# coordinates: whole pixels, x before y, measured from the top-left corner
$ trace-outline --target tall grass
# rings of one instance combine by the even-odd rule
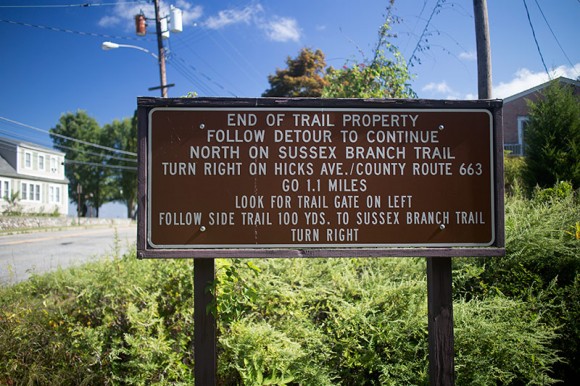
[[[358,259],[294,259],[218,260],[215,287],[219,299],[213,310],[218,314],[219,347],[218,372],[220,385],[288,384],[293,385],[424,385],[428,384],[426,270],[424,258]],[[41,276],[13,286],[0,288],[0,384],[101,385],[124,384],[146,385],[193,384],[193,263],[186,260],[136,260],[134,251],[121,258],[112,258]],[[509,196],[506,204],[507,256],[499,259],[454,259],[456,377],[458,384],[482,385],[499,384],[549,384],[572,374],[574,349],[578,346],[578,282],[578,242],[570,228],[578,221],[578,201],[572,196],[529,199]]]

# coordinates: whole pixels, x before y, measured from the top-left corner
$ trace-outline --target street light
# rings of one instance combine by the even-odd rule
[[[147,53],[154,57],[157,61],[158,57],[158,56],[146,49],[145,48],[133,45],[121,44],[116,43],[106,41],[108,42],[103,42],[101,46],[103,50],[107,51],[112,49],[123,48],[130,48],[139,50]]]
[[[160,89],[162,97],[167,97],[167,88],[175,86],[172,84],[167,84],[166,80],[165,69],[165,61],[163,56],[159,56],[142,47],[133,45],[123,44],[116,43],[107,41],[102,43],[101,48],[106,51],[113,49],[122,48],[130,48],[138,50],[146,53],[150,55],[158,61],[160,69],[160,75],[161,85],[159,86],[149,88],[150,92],[152,90]],[[163,55],[163,51],[160,53]]]
[[[126,45],[109,42],[105,42],[101,45],[104,50],[108,50],[123,47],[131,48],[140,50],[150,54],[158,61],[161,85],[148,90],[160,89],[162,97],[167,97],[167,88],[174,86],[174,84],[167,84],[166,78],[165,61],[165,49],[161,40],[169,38],[169,31],[176,33],[182,32],[183,28],[183,18],[181,10],[172,6],[170,8],[170,15],[161,16],[159,6],[160,0],[152,0],[155,12],[155,25],[158,47],[158,56],[141,47],[130,45]],[[146,30],[147,26],[146,21],[147,19],[142,12],[135,16],[136,35],[143,36],[148,32]],[[168,22],[171,24],[168,30]]]

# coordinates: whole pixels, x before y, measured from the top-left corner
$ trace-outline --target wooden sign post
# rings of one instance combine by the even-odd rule
[[[212,300],[204,288],[213,281],[213,259],[220,257],[366,257],[419,256],[428,257],[429,334],[431,383],[436,384],[453,384],[453,325],[451,295],[451,256],[498,256],[504,254],[503,177],[503,152],[501,130],[501,101],[352,100],[308,99],[139,98],[139,201],[138,254],[140,258],[195,258],[196,380],[201,366],[205,372],[203,385],[215,383],[215,322],[204,307]]]

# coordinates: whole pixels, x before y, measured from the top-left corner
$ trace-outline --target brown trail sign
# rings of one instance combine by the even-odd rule
[[[197,263],[219,257],[350,257],[413,256],[438,257],[465,256],[496,256],[504,254],[503,161],[501,126],[501,101],[354,100],[294,99],[254,99],[190,98],[168,99],[139,98],[139,201],[138,256],[148,258],[196,258]],[[442,286],[431,281],[430,292]],[[435,307],[451,307],[444,302]],[[446,318],[452,320],[450,309]]]
[[[500,212],[495,142],[493,103],[446,103],[441,107],[422,105],[418,102],[349,102],[356,107],[344,107],[345,102],[327,100],[321,108],[307,104],[321,104],[321,100],[290,101],[258,100],[243,100],[185,100],[152,104],[147,110],[141,138],[146,144],[141,153],[143,171],[140,218],[146,225],[139,253],[144,257],[190,256],[195,257],[211,256],[211,250],[220,249],[219,256],[290,256],[301,255],[346,256],[357,252],[344,249],[365,248],[372,255],[392,255],[392,248],[423,248],[460,247],[454,253],[481,254],[475,246],[490,254],[490,247],[501,247]]]

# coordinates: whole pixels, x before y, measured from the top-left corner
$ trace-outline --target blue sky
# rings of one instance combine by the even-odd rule
[[[109,51],[102,51],[100,43],[107,41],[136,45],[156,53],[155,34],[140,37],[134,34],[133,17],[142,10],[148,18],[153,16],[151,3],[147,1],[83,0],[0,0],[0,77],[0,116],[45,130],[55,126],[61,114],[83,109],[101,124],[133,115],[137,96],[158,96],[160,91],[148,91],[149,87],[159,85],[158,67],[154,58],[137,50],[125,48]],[[341,67],[348,61],[359,62],[371,54],[379,26],[383,21],[387,1],[298,0],[288,1],[263,0],[201,1],[163,1],[164,13],[172,3],[184,11],[184,31],[180,34],[172,34],[166,44],[170,51],[167,66],[168,82],[177,84],[169,90],[169,96],[183,96],[193,90],[201,96],[226,96],[257,97],[268,87],[267,78],[278,67],[285,67],[286,56],[296,56],[302,47],[322,49],[330,66]],[[416,48],[424,28],[430,49],[416,53],[419,60],[411,70],[414,75],[413,88],[421,98],[448,99],[470,99],[477,95],[477,74],[475,56],[475,39],[472,1],[396,0],[394,12],[402,21],[392,27],[398,37],[393,40],[407,60]],[[494,97],[504,97],[548,80],[531,30],[523,0],[488,1],[492,55]],[[576,0],[525,0],[547,70],[573,78],[580,76],[580,49],[578,44],[580,12],[580,2]],[[40,132],[0,122],[0,134],[21,135],[23,139],[47,141]],[[73,6],[82,3],[93,4],[88,7]],[[152,21],[148,31],[154,32]]]
[[[62,114],[83,109],[102,125],[134,114],[137,96],[159,96],[159,91],[148,91],[149,87],[160,85],[158,67],[154,58],[138,50],[127,48],[103,51],[100,44],[105,41],[134,45],[156,52],[154,24],[150,21],[148,36],[140,37],[135,34],[133,16],[141,11],[148,17],[153,17],[151,1],[78,0],[0,0],[0,135],[50,146],[50,140],[42,131],[54,127]],[[192,91],[201,96],[259,97],[268,87],[267,76],[285,65],[286,58],[296,56],[302,47],[320,49],[325,53],[328,65],[340,67],[349,62],[360,62],[371,55],[389,1],[369,0],[235,0],[225,1],[163,0],[162,13],[167,14],[170,3],[183,10],[183,33],[173,33],[165,43],[169,51],[167,66],[168,83],[177,84],[168,90],[171,97],[183,96]],[[490,0],[488,4],[492,57],[493,98],[502,98],[547,81],[546,67],[552,76],[580,77],[580,48],[579,41],[580,0]],[[418,60],[410,70],[414,75],[412,86],[420,98],[441,99],[475,99],[477,94],[477,74],[475,52],[475,37],[472,1],[417,0],[395,0],[393,12],[401,21],[392,27],[397,37],[390,42],[397,45],[407,61],[414,51]],[[421,44],[430,48],[417,50],[422,35]]]

